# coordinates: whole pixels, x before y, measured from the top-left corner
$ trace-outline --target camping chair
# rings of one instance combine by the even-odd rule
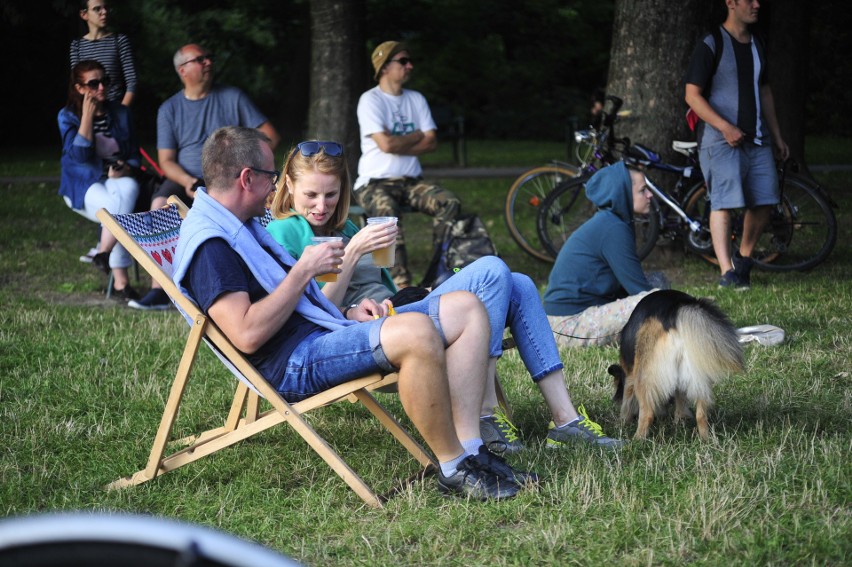
[[[98,212],[98,217],[106,229],[111,231],[148,273],[158,282],[190,324],[191,328],[150,454],[146,467],[128,478],[120,479],[110,484],[108,488],[119,488],[140,484],[209,455],[280,423],[285,422],[294,428],[317,454],[370,506],[381,507],[385,498],[378,495],[354,472],[338,454],[302,417],[305,412],[343,400],[362,403],[423,467],[436,465],[429,455],[367,390],[368,386],[394,382],[396,377],[384,378],[378,373],[342,384],[297,403],[289,403],[280,396],[216,326],[171,280],[172,258],[177,245],[182,215],[188,209],[179,199],[172,197],[164,209],[140,213],[112,215],[103,209]],[[201,342],[206,343],[222,362],[239,380],[231,407],[223,426],[180,440],[188,446],[167,455],[166,446],[171,440],[173,427]],[[272,409],[261,412],[258,404],[261,396],[271,404]]]

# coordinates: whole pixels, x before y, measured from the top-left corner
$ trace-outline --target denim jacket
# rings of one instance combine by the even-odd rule
[[[84,200],[86,192],[91,185],[104,178],[104,161],[96,154],[94,142],[79,135],[80,118],[69,108],[65,107],[58,113],[58,123],[63,146],[61,160],[61,177],[59,195],[69,198],[74,209],[79,210],[84,209]],[[110,115],[110,135],[117,141],[120,150],[117,158],[125,161],[133,167],[140,167],[139,149],[129,110],[119,103],[107,103],[107,110]]]

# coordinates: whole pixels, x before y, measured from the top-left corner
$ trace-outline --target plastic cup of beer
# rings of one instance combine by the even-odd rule
[[[382,268],[389,268],[395,266],[395,252],[396,244],[395,240],[391,245],[385,248],[372,251],[372,259],[374,266]],[[367,219],[367,225],[378,225],[392,223],[395,225],[397,224],[397,217],[371,217]]]
[[[311,240],[313,245],[320,244],[327,242],[342,242],[343,238],[341,237],[327,237],[313,236]],[[331,272],[332,273],[321,274],[315,278],[317,282],[329,283],[330,282],[337,282],[337,273]]]

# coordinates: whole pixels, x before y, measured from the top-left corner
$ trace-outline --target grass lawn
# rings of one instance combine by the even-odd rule
[[[852,559],[852,364],[852,251],[852,179],[848,174],[824,177],[836,201],[840,232],[836,249],[827,262],[808,274],[754,274],[750,293],[717,291],[715,269],[693,257],[652,257],[657,266],[665,263],[676,288],[715,299],[738,326],[770,322],[787,330],[787,343],[777,347],[746,346],[747,371],[718,385],[710,442],[699,442],[692,425],[677,427],[665,419],[654,424],[649,441],[629,443],[619,454],[603,454],[585,445],[554,453],[541,447],[549,418],[541,398],[514,351],[502,358],[498,368],[529,449],[511,462],[540,472],[546,483],[506,503],[487,504],[440,498],[431,480],[408,486],[382,510],[368,509],[292,431],[278,428],[136,488],[106,492],[104,485],[143,467],[189,329],[176,312],[140,314],[103,298],[104,276],[76,259],[95,242],[95,225],[66,209],[52,184],[21,183],[0,185],[0,515],[5,517],[61,510],[144,513],[201,524],[258,542],[308,565],[573,564],[848,565]],[[340,404],[312,414],[309,420],[367,481],[382,491],[417,467],[359,406]],[[571,393],[612,436],[631,437],[634,427],[619,424],[606,368],[618,358],[615,347],[562,352]],[[549,266],[526,257],[511,240],[502,219],[502,205],[511,179],[447,180],[446,185],[461,196],[465,210],[477,212],[487,223],[501,255],[511,267],[545,284]],[[178,436],[222,424],[233,393],[234,379],[205,350],[188,388],[188,402],[176,425]],[[415,273],[422,273],[428,257],[429,221],[412,215],[407,224]],[[534,165],[561,150],[555,145],[516,163]],[[380,400],[406,423],[396,396],[379,393]],[[8,164],[4,153],[3,176],[21,167]]]

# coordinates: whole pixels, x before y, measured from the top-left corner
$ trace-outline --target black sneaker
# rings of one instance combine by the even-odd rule
[[[91,264],[102,271],[106,274],[109,274],[110,272],[109,260],[110,252],[102,252],[96,254],[92,257]]]
[[[516,496],[520,489],[516,484],[506,479],[501,478],[489,468],[482,465],[476,456],[468,456],[458,465],[456,473],[449,477],[445,476],[439,468],[437,475],[438,489],[442,494],[460,496],[482,501],[507,499]]]
[[[733,269],[726,272],[720,279],[718,285],[719,289],[724,288],[733,289],[736,291],[744,291],[749,289],[750,285],[748,281],[743,281],[740,275]]]
[[[516,470],[506,463],[505,459],[491,452],[485,446],[481,446],[476,458],[484,468],[488,468],[501,478],[509,481],[521,487],[529,487],[539,484],[539,479],[537,473]]]
[[[136,298],[133,300],[129,301],[128,306],[135,309],[151,311],[154,310],[168,310],[171,306],[171,302],[168,296],[164,290],[160,288],[152,288],[142,299]]]
[[[112,298],[123,302],[128,302],[137,300],[141,297],[138,292],[128,284],[122,290],[114,289],[111,295]]]
[[[742,284],[746,287],[750,287],[750,272],[753,266],[754,262],[752,258],[742,256],[738,251],[733,254],[732,261],[735,272],[738,276]]]

